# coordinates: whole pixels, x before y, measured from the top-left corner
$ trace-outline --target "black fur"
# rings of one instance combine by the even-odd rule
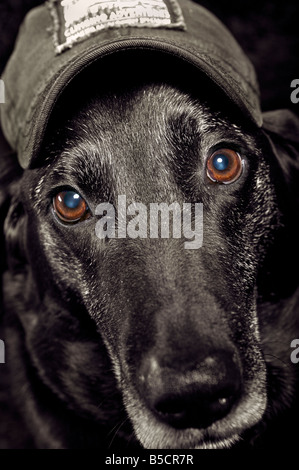
[[[2,212],[4,216],[5,260],[3,264],[3,322],[1,334],[7,349],[5,418],[2,422],[2,447],[83,448],[161,447],[166,448],[284,446],[296,441],[292,433],[298,409],[298,367],[290,362],[290,343],[298,334],[298,273],[293,270],[298,264],[296,243],[298,232],[296,221],[298,208],[296,160],[290,160],[292,171],[287,171],[276,156],[265,133],[250,126],[203,77],[186,68],[189,84],[188,88],[176,77],[177,64],[163,60],[153,73],[152,57],[128,56],[118,56],[119,69],[110,75],[110,58],[99,69],[95,66],[74,81],[58,104],[51,119],[38,164],[34,168],[21,172],[14,157],[2,159]],[[75,188],[86,200],[93,214],[98,203],[109,201],[116,205],[118,195],[126,195],[128,204],[134,201],[146,204],[157,202],[202,202],[204,210],[204,243],[198,250],[185,250],[183,239],[123,239],[99,240],[95,234],[96,215],[75,225],[66,225],[57,220],[52,207],[53,194],[64,187]],[[245,158],[244,172],[239,180],[229,185],[214,184],[206,177],[205,160],[213,148],[218,145],[233,148]],[[199,390],[207,401],[212,379],[240,382],[240,389],[230,392],[238,397],[226,415],[211,423],[194,392],[207,374],[209,380]],[[177,419],[172,410],[179,411],[182,389],[194,405],[194,422]],[[120,76],[120,71],[131,70],[135,64],[134,76]],[[189,389],[186,384],[188,372],[196,375]],[[213,366],[208,365],[207,358],[213,359]],[[160,414],[155,407],[159,398]],[[222,372],[227,364],[232,370]]]

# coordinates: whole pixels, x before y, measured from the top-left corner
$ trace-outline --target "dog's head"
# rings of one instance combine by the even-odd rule
[[[11,206],[6,222],[8,257],[15,280],[19,275],[26,284],[18,287],[18,299],[12,299],[10,304],[25,303],[19,314],[26,341],[26,350],[38,378],[72,411],[92,421],[120,427],[127,416],[140,443],[147,448],[216,448],[230,446],[260,423],[265,413],[271,415],[280,401],[289,404],[293,384],[287,369],[274,362],[273,351],[277,351],[269,337],[279,330],[280,340],[279,359],[286,360],[293,323],[290,308],[280,320],[278,299],[289,298],[297,281],[288,277],[285,263],[292,240],[285,225],[287,181],[263,132],[248,124],[203,77],[197,76],[195,86],[184,87],[174,76],[176,68],[163,59],[158,74],[152,74],[150,62],[140,54],[144,61],[140,76],[120,82],[107,75],[99,90],[97,65],[76,80],[59,102],[50,122],[38,163],[11,186]],[[157,219],[150,212],[160,203],[178,210],[169,218],[170,230],[167,237],[167,210]],[[136,62],[136,55],[121,58],[124,67]],[[125,213],[116,212],[124,195]]]

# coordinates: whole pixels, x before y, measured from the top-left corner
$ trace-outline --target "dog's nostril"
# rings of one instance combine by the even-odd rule
[[[186,410],[184,404],[178,399],[176,399],[165,397],[164,400],[158,401],[155,407],[158,412],[162,415],[173,415],[171,416],[176,417],[180,418],[185,414]]]
[[[189,393],[182,393],[180,397],[164,396],[163,399],[157,401],[154,406],[154,410],[160,418],[175,427],[179,428],[194,427],[199,428],[208,426],[213,422],[222,418],[229,412],[235,400],[235,396],[231,392],[227,392],[227,396],[221,396],[220,398],[207,396],[203,396],[200,391]]]

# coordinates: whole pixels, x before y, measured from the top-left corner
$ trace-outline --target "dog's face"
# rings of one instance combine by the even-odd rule
[[[22,241],[29,272],[26,287],[26,308],[20,316],[25,331],[27,350],[40,378],[68,408],[89,419],[122,429],[123,403],[135,434],[142,445],[148,448],[213,448],[231,446],[246,431],[259,423],[267,407],[267,375],[272,373],[266,364],[259,301],[259,273],[279,225],[279,211],[271,167],[258,134],[233,120],[225,109],[215,107],[171,85],[152,83],[129,87],[124,91],[118,88],[92,96],[58,122],[56,132],[48,136],[43,151],[43,165],[25,172],[16,190],[15,202],[10,214],[11,221],[17,208],[22,214]],[[99,218],[96,207],[108,201],[116,207],[120,195],[125,195],[127,206],[134,202],[143,203],[149,211],[150,203],[203,203],[203,245],[196,249],[186,249],[186,237],[151,238],[148,231],[145,237],[99,238],[95,232]]]

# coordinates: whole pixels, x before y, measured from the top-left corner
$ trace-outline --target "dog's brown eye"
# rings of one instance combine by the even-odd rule
[[[84,220],[90,216],[89,210],[87,204],[83,198],[76,192],[71,190],[66,190],[60,192],[53,197],[53,203],[54,209],[57,215],[62,221],[71,223],[78,222]]]
[[[240,176],[242,172],[243,167],[241,158],[239,154],[233,150],[229,149],[219,149],[210,156],[207,161],[207,174],[210,179],[214,182],[222,183],[226,184],[231,183],[237,180]]]

